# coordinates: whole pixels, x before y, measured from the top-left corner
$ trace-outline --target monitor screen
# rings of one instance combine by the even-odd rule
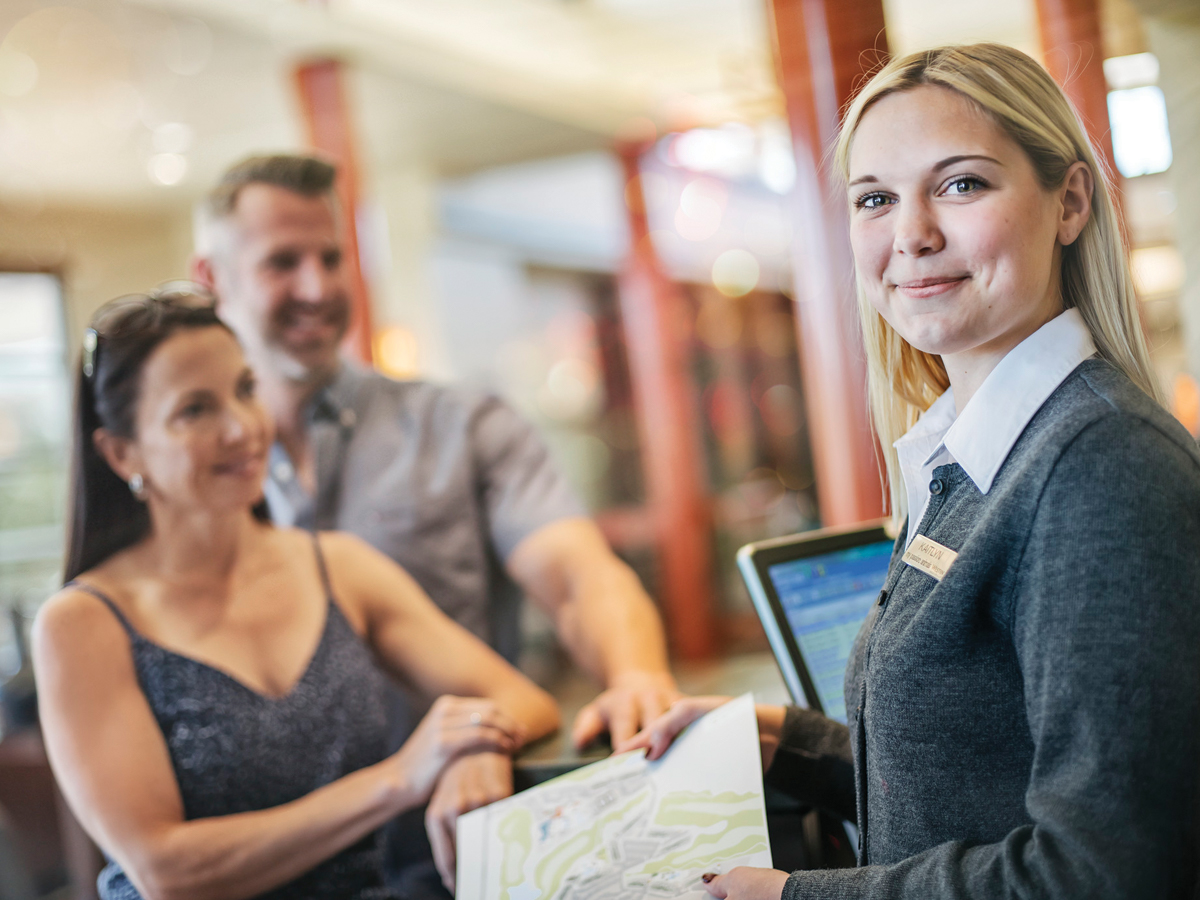
[[[772,565],[767,571],[809,672],[825,715],[845,724],[844,676],[852,645],[861,625],[884,583],[893,547],[892,541],[884,541]]]

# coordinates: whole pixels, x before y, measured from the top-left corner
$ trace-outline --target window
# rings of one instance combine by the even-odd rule
[[[70,389],[68,378],[63,301],[57,277],[42,273],[0,272],[0,605],[28,613],[57,588],[61,576],[67,484]],[[0,671],[10,660],[0,658]]]
[[[1108,102],[1115,160],[1122,175],[1129,178],[1166,171],[1172,162],[1172,149],[1168,130],[1166,106],[1162,91],[1154,85],[1123,90],[1108,93]]]
[[[1166,171],[1172,162],[1172,152],[1165,100],[1161,90],[1155,84],[1160,69],[1157,60],[1150,52],[1106,59],[1103,64],[1106,79],[1111,89],[1108,95],[1108,106],[1115,162],[1122,175],[1129,178]]]

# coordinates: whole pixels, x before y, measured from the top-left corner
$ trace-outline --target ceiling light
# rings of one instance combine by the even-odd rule
[[[178,153],[160,153],[151,157],[148,166],[148,172],[152,181],[163,186],[172,186],[181,182],[187,171],[187,159]]]

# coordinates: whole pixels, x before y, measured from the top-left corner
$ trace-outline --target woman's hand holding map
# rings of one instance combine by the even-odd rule
[[[704,876],[706,890],[715,897],[730,900],[779,900],[788,877],[788,873],[778,870],[738,866],[725,875]]]
[[[630,739],[617,745],[613,750],[619,754],[645,747],[647,760],[655,760],[661,757],[680,733],[695,720],[732,699],[724,696],[683,697],[674,702],[666,713],[654,720]],[[761,747],[763,772],[769,768],[780,739],[785,713],[784,707],[762,704],[756,704],[755,711]]]

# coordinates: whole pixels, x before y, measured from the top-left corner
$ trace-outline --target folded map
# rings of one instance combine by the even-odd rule
[[[457,900],[664,900],[668,898],[707,898],[699,876],[707,872],[722,873],[737,865],[771,867],[763,794],[760,750],[752,695],[747,694],[707,714],[687,729],[660,761],[647,762],[642,751],[610,757],[463,816],[457,824]]]

